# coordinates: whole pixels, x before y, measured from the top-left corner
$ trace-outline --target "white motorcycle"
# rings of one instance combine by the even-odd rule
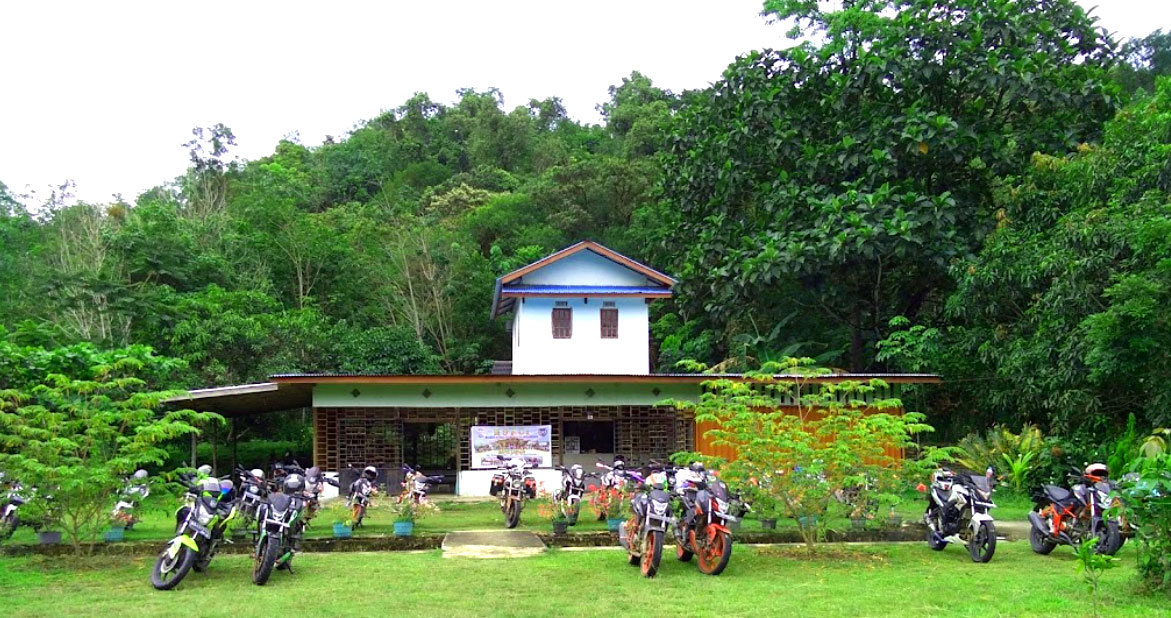
[[[996,546],[996,532],[994,522],[988,510],[997,506],[991,501],[992,487],[989,476],[967,474],[957,475],[946,469],[940,469],[933,474],[931,486],[926,489],[928,503],[924,521],[928,527],[926,543],[932,550],[941,551],[950,543],[962,543],[968,548],[972,561],[986,563],[992,559]]]
[[[122,523],[126,530],[131,530],[139,520],[135,513],[141,505],[142,501],[150,495],[150,491],[147,471],[139,469],[132,476],[125,479],[123,489],[111,514],[113,520]]]

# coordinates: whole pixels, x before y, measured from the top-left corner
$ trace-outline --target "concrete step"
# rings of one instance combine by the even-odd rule
[[[513,558],[533,556],[545,551],[546,547],[544,543],[536,533],[525,531],[496,529],[492,530],[450,532],[446,535],[442,544],[444,558]]]

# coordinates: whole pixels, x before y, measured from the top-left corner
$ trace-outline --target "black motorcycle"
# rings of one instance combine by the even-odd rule
[[[522,461],[514,460],[496,471],[491,479],[490,490],[490,495],[499,497],[501,510],[504,514],[507,528],[515,528],[519,523],[525,501],[536,497],[536,480],[528,471],[528,464]]]
[[[654,577],[658,572],[664,542],[668,528],[676,522],[670,510],[671,496],[669,492],[669,482],[667,472],[661,470],[654,470],[644,478],[638,472],[628,471],[625,475],[638,484],[639,491],[631,497],[632,516],[620,527],[619,542],[627,550],[629,564],[638,566],[645,577]]]
[[[1069,476],[1071,483],[1069,489],[1055,485],[1043,485],[1034,495],[1035,508],[1028,516],[1031,524],[1030,544],[1034,552],[1043,555],[1050,554],[1057,545],[1077,545],[1092,538],[1100,539],[1095,549],[1098,554],[1113,555],[1121,549],[1124,541],[1119,518],[1106,517],[1106,510],[1115,502],[1112,494],[1115,489],[1105,465],[1097,464],[1084,470],[1074,470]]]
[[[237,465],[235,472],[238,480],[239,496],[239,502],[238,506],[240,514],[247,524],[256,520],[262,504],[264,504],[269,493],[269,489],[264,477],[263,471],[259,469],[249,470]]]
[[[253,583],[264,586],[275,568],[292,571],[291,563],[294,555],[299,549],[305,526],[305,508],[308,500],[305,491],[306,487],[304,477],[294,472],[283,476],[281,490],[270,494],[266,502],[261,506],[258,520],[257,539],[254,552]]]

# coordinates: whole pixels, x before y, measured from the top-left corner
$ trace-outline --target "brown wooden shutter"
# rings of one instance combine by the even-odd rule
[[[567,339],[572,337],[572,308],[554,308],[552,315],[552,333],[554,339]]]
[[[603,308],[601,311],[601,338],[605,339],[618,338],[618,308]]]

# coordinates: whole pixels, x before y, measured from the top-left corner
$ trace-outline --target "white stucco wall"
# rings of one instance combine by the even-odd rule
[[[578,374],[643,375],[649,373],[649,337],[648,308],[644,298],[529,298],[517,302],[513,333],[513,373],[521,375],[546,374]],[[572,310],[572,338],[554,339],[552,333],[552,311],[557,300],[565,301]],[[604,301],[615,303],[619,319],[617,339],[601,338],[601,311]]]

